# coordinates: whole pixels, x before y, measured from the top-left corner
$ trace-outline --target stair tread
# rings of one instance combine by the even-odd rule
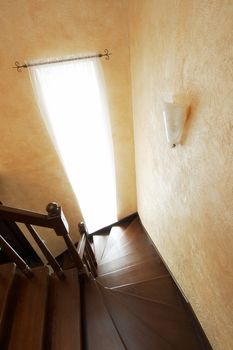
[[[121,350],[125,349],[125,348],[112,321],[103,301],[102,296],[96,283],[94,280],[85,281],[84,287],[85,299],[85,328],[86,350]]]
[[[65,271],[65,280],[60,280],[54,275],[51,276],[48,310],[49,319],[48,320],[47,340],[50,350],[59,350],[70,349],[81,350],[81,317],[80,294],[80,290],[78,273],[76,268]]]
[[[142,348],[150,349],[149,344],[154,342],[154,349],[159,339],[163,339],[166,343],[161,343],[160,347],[156,347],[156,349],[164,349],[165,344],[169,345],[168,349],[191,350],[197,350],[201,348],[199,341],[197,337],[191,321],[185,309],[179,306],[179,310],[170,306],[161,304],[156,304],[146,300],[142,300],[134,297],[117,292],[114,292],[102,289],[104,296],[106,296],[108,300],[108,305],[110,305],[110,311],[114,314],[113,318],[117,317],[118,321],[117,326],[118,324],[122,325],[122,322],[126,322],[123,315],[118,312],[120,304],[122,309],[126,309],[132,319],[127,319],[129,329],[132,325],[132,320],[136,319],[141,322],[132,330],[136,333],[144,332],[144,327],[147,326],[147,332],[150,332],[150,341]],[[117,308],[112,304],[117,304]],[[134,337],[132,341],[136,341]]]
[[[8,350],[42,350],[43,346],[45,322],[46,308],[48,290],[49,276],[47,267],[41,267],[33,270],[34,275],[31,279],[27,279],[24,275],[20,275],[17,287],[17,298],[11,331],[11,335],[8,347]]]
[[[134,241],[127,244],[121,247],[115,249],[105,256],[105,258],[100,261],[100,264],[108,263],[113,260],[132,254],[137,254],[142,256],[142,257],[153,252],[155,252],[155,250],[153,246],[149,240],[145,237],[141,237],[141,238],[134,242]]]
[[[155,350],[153,349],[162,350],[171,350],[173,349],[170,344],[156,334],[147,324],[143,322],[130,311],[128,309],[112,292],[107,291],[103,288],[100,288],[102,292],[110,313],[123,340],[127,350]]]
[[[109,236],[107,235],[95,235],[93,236],[94,248],[96,260],[98,262],[100,261],[104,252],[108,239]]]
[[[168,305],[172,305],[178,308],[183,308],[183,304],[180,297],[179,293],[171,277],[168,274],[166,275],[139,283],[135,283],[126,285],[120,287],[114,288],[112,290],[144,299],[151,300],[151,301],[164,303]]]
[[[136,217],[127,227],[124,231],[119,239],[120,245],[130,242],[133,239],[140,237],[141,234],[145,234],[142,226],[138,217]]]
[[[111,249],[116,247],[117,246],[120,239],[124,236],[124,232],[129,225],[130,224],[123,224],[119,226],[116,226],[112,227],[109,236],[108,241],[105,248],[106,248],[104,253],[102,257],[102,259],[104,259],[106,255]]]
[[[106,249],[102,260],[106,261],[112,258],[115,258],[134,251],[135,247],[137,249],[141,246],[149,247],[153,247],[154,250],[154,248],[151,242],[148,238],[144,231],[142,226],[138,218],[137,218],[132,221],[132,222],[127,228],[124,232],[124,236],[123,234],[118,240],[117,243],[108,250]]]
[[[127,284],[132,283],[137,283],[142,281],[147,280],[160,276],[167,274],[167,270],[161,260],[156,254],[152,257],[145,258],[143,262],[135,265],[129,266],[125,268],[99,276],[98,276],[97,280],[103,285],[110,288]]]
[[[113,258],[112,260],[101,262],[98,266],[98,275],[107,274],[105,273],[113,272],[120,269],[137,264],[144,261],[145,258],[152,257],[156,255],[156,253],[154,249],[148,250],[143,249],[138,251],[135,249],[133,253],[130,253],[126,255],[121,256],[117,258]]]
[[[0,344],[2,343],[4,334],[4,330],[5,322],[7,315],[8,307],[10,292],[11,292],[14,279],[15,275],[16,266],[13,262],[8,264],[2,265],[0,267]]]

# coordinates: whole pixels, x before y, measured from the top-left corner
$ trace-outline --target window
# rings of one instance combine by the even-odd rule
[[[93,232],[116,221],[117,217],[115,172],[112,139],[108,109],[104,92],[104,86],[101,75],[101,70],[96,59],[83,60],[32,67],[31,74],[40,109],[55,147],[63,164],[72,187],[76,195],[89,232]]]

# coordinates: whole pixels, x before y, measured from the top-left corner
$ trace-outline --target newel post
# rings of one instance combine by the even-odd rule
[[[47,205],[46,210],[48,214],[48,220],[51,221],[51,226],[55,231],[58,236],[62,236],[71,255],[76,266],[77,266],[79,273],[85,273],[85,269],[82,261],[70,236],[69,233],[69,227],[63,212],[60,206],[55,202],[52,202]]]

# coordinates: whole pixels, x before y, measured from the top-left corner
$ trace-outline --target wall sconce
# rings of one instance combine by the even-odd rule
[[[167,141],[171,147],[175,147],[178,144],[180,144],[186,118],[188,109],[188,106],[186,105],[181,104],[172,102],[164,102],[163,113],[165,128],[167,139]]]

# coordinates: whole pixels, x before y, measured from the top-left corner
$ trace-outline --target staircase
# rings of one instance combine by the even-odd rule
[[[75,267],[65,270],[60,269],[60,274],[51,273],[47,266],[33,268],[29,277],[18,269],[14,263],[0,265],[0,350],[7,350],[132,350],[198,350],[211,349],[210,345],[188,309],[187,305],[154,247],[142,228],[139,218],[137,216],[132,222],[112,227],[110,234],[98,234],[93,236],[93,247],[98,264],[97,273],[91,273],[85,264],[81,272],[79,268]],[[88,260],[84,249],[83,236],[77,249],[78,253],[82,255],[87,264],[91,264]]]
[[[109,236],[93,236],[98,265],[98,278],[85,280],[84,286],[85,304],[85,325],[84,323],[86,345],[88,350],[119,350],[123,349],[134,350],[194,350],[211,349],[208,342],[194,325],[194,321],[187,307],[185,302],[158,254],[143,229],[137,217],[126,227],[113,227]]]

